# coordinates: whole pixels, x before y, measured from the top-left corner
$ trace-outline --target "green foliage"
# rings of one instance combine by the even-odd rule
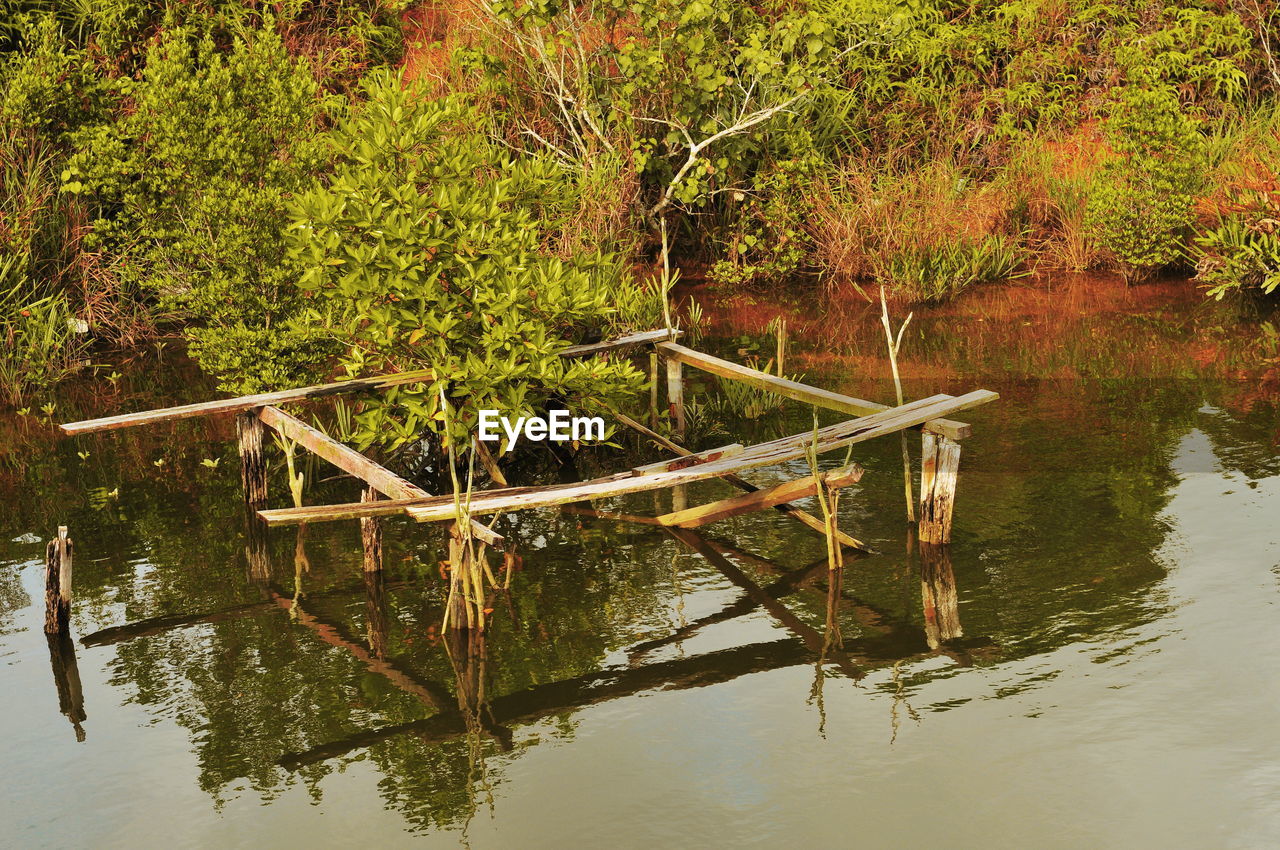
[[[890,284],[920,301],[938,301],[951,297],[973,284],[1012,278],[1022,259],[1020,251],[1007,237],[996,234],[974,239],[962,237],[939,240],[931,243],[907,246],[889,255],[886,261],[884,276]]]
[[[0,359],[0,398],[17,407],[32,393],[49,387],[74,369],[85,348],[78,335],[78,325],[61,293],[32,298],[27,281],[16,273],[17,258],[0,256],[0,346],[4,347]]]
[[[723,285],[781,281],[795,272],[804,263],[809,250],[809,236],[805,225],[813,213],[808,191],[815,163],[787,159],[758,174],[750,191],[735,193],[734,200],[741,199],[739,209],[731,208],[732,222],[727,234],[724,259],[716,263],[709,272],[710,280]]]
[[[332,339],[315,332],[300,322],[295,321],[275,328],[252,327],[241,324],[222,327],[193,327],[186,330],[190,354],[205,371],[220,378],[220,388],[232,394],[248,394],[313,384],[341,349]]]
[[[1245,171],[1229,181],[1223,191],[1224,197],[1217,203],[1213,217],[1196,240],[1199,278],[1209,285],[1209,294],[1218,299],[1232,292],[1274,294],[1280,286],[1280,178],[1275,165],[1280,147],[1280,136],[1276,136],[1267,144],[1259,145],[1258,152]]]
[[[1087,207],[1086,222],[1095,239],[1114,254],[1128,280],[1141,279],[1182,258],[1192,223],[1192,204],[1204,180],[1204,143],[1199,131],[1199,122],[1184,113],[1173,89],[1165,87],[1126,87],[1107,124],[1108,137],[1117,158],[1104,165]]]
[[[161,310],[184,321],[212,327],[271,329],[295,312],[299,298],[294,282],[300,269],[287,258],[283,243],[286,198],[303,188],[326,163],[326,152],[316,136],[325,118],[326,102],[306,62],[290,58],[272,27],[242,31],[224,52],[210,33],[183,26],[168,31],[149,52],[141,80],[119,80],[122,118],[83,129],[76,137],[78,150],[64,173],[65,192],[85,197],[97,211],[89,247],[107,251],[121,259],[119,274],[125,283],[155,297]],[[206,334],[197,348],[211,363],[230,363],[235,355],[213,351],[216,336]]]
[[[416,441],[428,430],[459,445],[469,442],[482,407],[514,415],[530,415],[557,401],[575,410],[618,401],[639,390],[645,379],[629,363],[603,358],[567,361],[557,355],[567,345],[604,332],[618,315],[616,300],[637,299],[623,263],[602,253],[561,259],[548,250],[573,183],[556,163],[545,157],[514,157],[477,130],[478,116],[454,99],[430,100],[404,88],[392,74],[374,73],[365,84],[366,100],[329,135],[342,160],[332,177],[302,194],[295,203],[289,235],[292,254],[304,269],[300,285],[313,305],[306,318],[343,345],[342,363],[349,375],[370,374],[427,366],[436,370],[439,383],[394,389],[357,416],[357,445],[382,444],[392,451]],[[446,386],[451,413],[442,410],[439,387]]]

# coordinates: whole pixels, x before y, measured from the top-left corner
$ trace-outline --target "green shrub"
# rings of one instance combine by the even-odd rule
[[[565,170],[546,157],[514,157],[479,130],[479,117],[455,100],[428,100],[404,88],[394,74],[377,72],[366,81],[366,99],[329,137],[342,158],[335,174],[297,198],[289,231],[292,254],[304,269],[300,285],[312,305],[305,319],[342,343],[342,364],[349,375],[372,374],[424,366],[434,368],[447,389],[453,427],[447,436],[461,445],[468,442],[482,407],[524,416],[557,401],[573,409],[589,409],[596,402],[617,403],[641,388],[644,378],[630,363],[604,358],[565,360],[557,352],[587,336],[603,334],[618,317],[617,303],[639,301],[623,262],[599,253],[561,259],[548,250],[574,187]],[[394,389],[358,416],[357,445],[379,443],[392,451],[418,441],[426,432],[446,436],[437,384]]]
[[[79,334],[80,326],[60,293],[36,297],[31,297],[29,281],[16,273],[17,257],[0,255],[0,399],[14,406],[20,405],[33,393],[50,386],[75,369],[86,348]]]
[[[1203,185],[1205,164],[1203,140],[1199,132],[1199,122],[1184,113],[1175,92],[1166,86],[1125,88],[1107,123],[1107,135],[1117,158],[1104,164],[1086,210],[1086,223],[1093,238],[1114,255],[1127,280],[1142,280],[1165,266],[1185,258],[1185,247],[1191,231],[1194,196]]]
[[[776,164],[756,176],[751,189],[733,194],[737,207],[730,207],[732,224],[726,229],[724,252],[726,256],[711,268],[708,278],[717,283],[726,285],[781,281],[804,265],[811,250],[807,224],[812,215],[810,196],[812,175],[817,164],[813,161],[787,160]]]
[[[151,294],[163,313],[196,327],[238,329],[225,336],[228,346],[242,339],[247,328],[270,332],[296,312],[300,298],[295,282],[300,270],[285,252],[286,199],[303,188],[327,164],[327,152],[317,137],[325,121],[327,103],[306,62],[290,58],[273,26],[243,30],[226,50],[220,49],[211,34],[190,26],[171,29],[149,50],[142,79],[119,81],[119,119],[83,129],[76,135],[77,151],[64,174],[66,192],[83,196],[97,212],[88,246],[115,255],[123,285]],[[210,368],[235,362],[234,352],[216,353],[217,333],[204,332],[195,352]],[[233,384],[266,378],[222,373]]]
[[[1280,286],[1280,175],[1275,164],[1280,153],[1280,132],[1273,137],[1259,143],[1240,173],[1228,179],[1222,189],[1212,212],[1212,217],[1196,240],[1198,278],[1209,285],[1209,294],[1218,299],[1232,292],[1274,294]]]
[[[952,297],[972,284],[1012,278],[1021,260],[1020,252],[1013,241],[1002,235],[988,235],[980,238],[959,237],[939,240],[933,243],[907,246],[890,254],[884,262],[883,278],[896,289],[903,290],[916,301],[939,301]]]

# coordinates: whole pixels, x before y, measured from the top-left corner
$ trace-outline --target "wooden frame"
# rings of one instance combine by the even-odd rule
[[[823,453],[910,428],[922,429],[924,444],[920,527],[922,540],[938,544],[949,541],[960,440],[971,435],[971,426],[944,417],[998,399],[998,395],[981,389],[958,397],[939,395],[891,408],[759,371],[678,344],[679,330],[655,329],[600,342],[571,346],[560,352],[566,358],[595,356],[642,346],[650,348],[651,382],[650,409],[657,408],[657,359],[665,362],[668,405],[675,434],[682,437],[686,428],[683,367],[687,365],[729,380],[738,380],[791,399],[858,417],[811,433],[799,434],[749,447],[734,444],[694,453],[620,413],[618,420],[679,456],[590,481],[542,487],[508,487],[473,494],[467,509],[468,517],[522,509],[563,505],[682,485],[720,477],[747,494],[696,507],[679,509],[655,519],[657,525],[691,527],[773,506],[822,535],[833,535],[843,545],[866,549],[860,542],[790,503],[814,494],[820,486],[841,487],[858,481],[861,469],[848,468],[762,489],[738,476],[743,471],[775,465],[805,456],[810,451]],[[209,415],[237,414],[245,501],[255,518],[276,525],[345,519],[363,519],[367,566],[380,561],[375,517],[402,514],[421,522],[458,521],[459,511],[453,496],[435,496],[279,408],[280,404],[436,380],[433,370],[422,370],[238,397],[64,424],[63,432],[74,435]],[[362,502],[268,510],[263,437],[266,426],[367,484]],[[471,535],[492,546],[501,545],[503,536],[471,518]]]

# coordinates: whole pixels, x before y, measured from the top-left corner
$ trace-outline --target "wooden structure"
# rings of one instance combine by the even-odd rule
[[[694,453],[623,414],[614,414],[617,421],[650,439],[678,457],[584,482],[535,487],[504,487],[472,494],[464,507],[453,495],[435,496],[281,409],[278,405],[435,380],[431,369],[201,403],[67,424],[61,427],[67,434],[81,434],[206,415],[236,415],[244,496],[252,527],[360,519],[366,572],[378,572],[381,559],[380,517],[403,514],[420,522],[451,523],[452,594],[474,566],[461,567],[474,556],[468,543],[472,538],[492,547],[504,547],[504,537],[475,518],[522,509],[565,505],[659,489],[678,489],[689,483],[718,477],[745,494],[692,508],[680,506],[652,521],[670,529],[689,529],[748,512],[774,508],[844,546],[865,549],[861,542],[792,504],[825,488],[830,493],[859,481],[863,471],[855,465],[761,489],[740,477],[739,473],[823,453],[912,428],[923,430],[923,466],[919,528],[921,541],[932,544],[949,542],[961,440],[972,433],[969,425],[946,418],[999,397],[981,389],[961,396],[937,395],[892,408],[762,372],[678,344],[676,331],[656,330],[564,349],[563,357],[585,357],[643,347],[665,364],[668,405],[673,433],[681,436],[686,428],[683,366],[697,369],[723,379],[741,381],[791,399],[855,417],[810,433],[802,433],[748,447],[733,444]],[[264,452],[267,428],[305,448],[367,485],[359,503],[267,509],[267,469]],[[455,627],[484,622],[460,611],[450,620]],[[464,598],[478,611],[483,602],[468,591]],[[259,542],[249,558],[265,557],[265,543]],[[69,596],[70,553],[67,547],[67,590]],[[657,396],[650,396],[651,415]],[[656,386],[656,367],[650,372]]]
[[[73,562],[73,545],[66,526],[59,526],[56,537],[48,542],[46,556],[46,588],[45,593],[46,611],[44,631],[49,635],[64,634],[68,632],[72,598]]]

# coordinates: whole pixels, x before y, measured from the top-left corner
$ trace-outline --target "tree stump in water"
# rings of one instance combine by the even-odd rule
[[[960,443],[948,437],[925,430],[922,435],[922,456],[919,534],[921,543],[941,544],[950,542],[951,530],[960,455]]]
[[[246,506],[253,512],[265,509],[267,505],[267,471],[264,448],[266,427],[259,417],[259,408],[254,408],[236,416],[239,450],[241,461],[241,475],[243,494]]]
[[[380,519],[375,517],[361,517],[360,523],[363,553],[363,568],[366,573],[375,572],[381,572],[383,567],[382,556],[382,524]],[[362,493],[361,502],[372,502],[380,499],[380,494],[371,487],[367,487]]]
[[[46,553],[46,586],[45,593],[46,611],[44,631],[48,634],[62,634],[68,630],[72,598],[72,567],[73,545],[65,526],[59,526],[56,538],[49,541]]]

